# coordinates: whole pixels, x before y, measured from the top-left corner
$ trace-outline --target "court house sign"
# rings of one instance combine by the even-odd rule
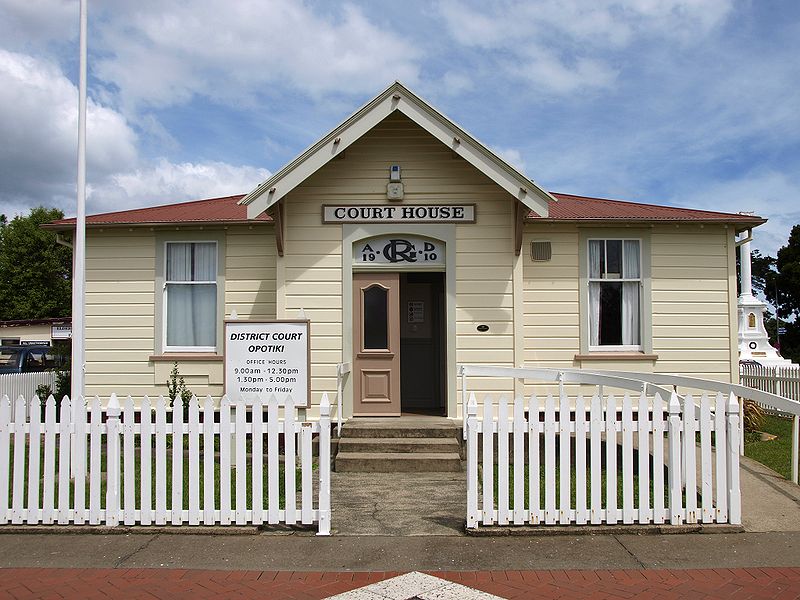
[[[323,223],[475,223],[475,204],[437,204],[430,205],[323,205]]]

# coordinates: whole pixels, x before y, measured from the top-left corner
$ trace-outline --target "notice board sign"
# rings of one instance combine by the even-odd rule
[[[234,403],[240,399],[251,400],[258,396],[269,398],[273,393],[281,402],[290,394],[297,407],[309,407],[310,387],[310,321],[304,320],[248,321],[228,320],[225,324],[225,392]]]

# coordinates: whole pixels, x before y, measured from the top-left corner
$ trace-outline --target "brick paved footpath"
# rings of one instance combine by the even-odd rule
[[[74,598],[89,599],[124,598],[171,599],[240,598],[317,600],[398,575],[398,572],[292,572],[187,570],[171,569],[92,569],[10,568],[0,570],[0,598],[24,599],[28,598],[47,599]],[[800,598],[800,568],[747,568],[742,569],[684,570],[621,570],[434,572],[430,574],[505,598],[659,598],[694,598],[777,599]]]

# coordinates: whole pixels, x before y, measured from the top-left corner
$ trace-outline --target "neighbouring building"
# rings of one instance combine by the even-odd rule
[[[51,345],[55,342],[71,339],[71,317],[51,318],[15,320],[0,321],[0,345],[4,346],[13,345]]]

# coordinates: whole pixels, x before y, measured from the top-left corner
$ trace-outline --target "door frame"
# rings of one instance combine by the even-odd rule
[[[457,391],[456,332],[456,224],[342,224],[342,361],[353,363],[354,351],[352,335],[353,329],[353,244],[364,239],[388,234],[424,236],[443,242],[445,246],[445,268],[424,268],[400,265],[379,265],[373,269],[360,267],[356,267],[357,272],[373,270],[388,272],[394,271],[401,272],[431,270],[445,272],[444,282],[445,300],[445,333],[446,370],[444,374],[446,389],[446,416],[455,419],[458,415]],[[346,378],[343,393],[343,416],[348,419],[353,417],[353,376]]]

